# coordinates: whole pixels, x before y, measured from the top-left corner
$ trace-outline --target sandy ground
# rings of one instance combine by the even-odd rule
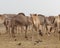
[[[0,29],[0,48],[60,48],[59,34],[58,33],[54,33],[49,36],[45,35],[39,37],[39,39],[38,41],[36,36],[37,36],[36,32],[34,32],[34,35],[31,34],[33,33],[30,31],[28,31],[27,36],[28,34],[28,39],[24,38],[24,32],[21,32],[15,35],[17,36],[14,38],[13,38],[8,34],[3,34],[6,32],[4,27],[1,26]],[[32,39],[32,35],[34,37]]]

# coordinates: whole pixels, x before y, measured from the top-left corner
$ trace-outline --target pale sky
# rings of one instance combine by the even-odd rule
[[[48,16],[52,15],[56,15],[60,14],[60,0],[0,0],[0,14],[9,13],[7,14],[11,13],[9,14],[13,13],[11,14],[22,12],[26,14],[27,15],[29,15],[31,13],[35,13],[42,14]]]

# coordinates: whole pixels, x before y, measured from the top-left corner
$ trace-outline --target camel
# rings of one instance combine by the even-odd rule
[[[50,17],[46,17],[46,19],[48,30],[49,35],[50,34],[52,30],[53,28],[54,30],[54,25],[55,17],[53,16],[48,16]]]
[[[55,26],[57,33],[59,33],[59,41],[60,39],[60,14],[57,16],[55,16],[55,20],[56,28]]]
[[[32,24],[31,19],[23,14],[19,13],[17,16],[13,17],[11,21],[12,23],[12,36],[14,37],[15,36],[14,33],[15,26],[19,26],[17,25],[21,26],[25,26],[26,27],[25,34],[25,38],[27,38],[27,30],[28,26]]]
[[[3,23],[6,29],[6,33],[9,33],[10,35],[11,29],[11,19],[15,16],[17,15],[15,14],[3,14],[3,15],[5,18]]]
[[[40,24],[42,33],[46,33],[48,29],[47,26],[46,17],[44,15],[40,14],[38,14],[38,17],[40,21]]]

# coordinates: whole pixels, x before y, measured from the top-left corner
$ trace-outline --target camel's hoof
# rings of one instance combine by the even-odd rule
[[[16,41],[17,41],[17,39],[13,40]]]
[[[26,35],[25,38],[28,38]]]
[[[43,36],[43,32],[42,34],[41,30],[39,30],[39,35]]]
[[[60,30],[58,33],[60,34]]]

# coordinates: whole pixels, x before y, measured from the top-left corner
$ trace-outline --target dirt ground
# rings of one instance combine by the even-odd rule
[[[31,34],[33,33],[30,31],[27,32],[28,38],[29,39],[24,38],[24,34],[25,36],[24,32],[17,33],[15,38],[13,38],[8,34],[3,34],[7,31],[5,31],[5,27],[1,26],[0,27],[0,48],[60,48],[59,34],[57,32],[50,35],[51,36],[44,35],[39,37],[39,39],[38,41],[36,36],[37,36],[36,32],[34,32],[33,31],[34,35]],[[32,35],[33,37],[32,39]]]

